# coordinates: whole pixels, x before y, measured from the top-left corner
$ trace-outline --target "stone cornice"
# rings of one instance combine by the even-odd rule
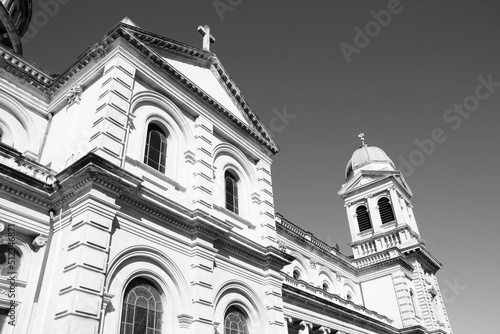
[[[346,184],[338,193],[343,199],[359,194],[363,192],[368,188],[374,188],[387,182],[392,180],[392,183],[396,185],[400,191],[404,193],[407,198],[409,199],[413,196],[410,190],[405,188],[402,184],[395,176],[401,175],[399,171],[368,171],[364,170],[357,174],[357,176],[350,181],[351,185]],[[376,180],[352,189],[349,187],[353,184],[363,176],[371,176],[376,175],[381,177]]]
[[[417,259],[423,262],[433,269],[435,273],[436,272],[441,268],[442,268],[442,264],[423,246],[425,245],[415,245],[417,246],[412,246],[401,250],[406,256],[407,257],[415,256]]]
[[[233,254],[237,254],[261,266],[270,267],[278,271],[282,269],[285,265],[289,264],[293,261],[293,257],[274,247],[268,246],[269,247],[264,247],[255,243],[251,245],[249,244],[244,245],[238,244],[226,236],[214,240],[214,244],[224,248],[224,250],[229,251]]]

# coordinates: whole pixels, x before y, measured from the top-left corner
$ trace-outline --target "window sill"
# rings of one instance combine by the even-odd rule
[[[385,228],[392,227],[395,225],[396,225],[396,220],[391,220],[393,221],[387,222],[382,224],[381,226]]]
[[[227,223],[240,229],[243,229],[244,227],[240,225],[241,224],[248,228],[253,230],[257,227],[249,221],[245,219],[231,211],[223,207],[222,207],[215,204],[212,206],[218,211],[223,213],[231,218],[230,220],[226,219],[226,223]],[[233,220],[236,220],[239,224],[235,224]]]
[[[184,193],[187,189],[179,184],[179,183],[170,178],[164,174],[145,164],[137,160],[131,158],[127,156],[126,158],[126,162],[152,175],[165,182],[171,186],[175,188],[175,190],[180,191]],[[146,176],[142,176],[142,178],[154,184],[163,189],[168,190],[164,185],[159,184],[150,178]]]
[[[370,235],[373,235],[374,230],[372,229],[374,228],[369,228],[371,229],[365,230],[363,231],[358,233],[357,235],[362,237]]]

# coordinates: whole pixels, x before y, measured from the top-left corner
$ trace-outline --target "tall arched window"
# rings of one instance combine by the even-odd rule
[[[123,302],[121,324],[120,334],[161,334],[162,317],[163,307],[159,290],[147,280],[142,278],[136,278],[130,282],[126,289]]]
[[[225,200],[226,204],[225,206],[228,210],[238,214],[239,211],[238,206],[238,179],[234,173],[228,170],[224,174],[225,182]]]
[[[249,334],[248,327],[248,319],[245,313],[243,313],[238,307],[232,306],[227,310],[224,322],[224,334]]]
[[[391,222],[395,220],[391,204],[388,198],[387,197],[383,197],[378,200],[378,204],[380,216],[383,224]]]
[[[145,152],[144,159],[144,163],[157,170],[163,173],[165,172],[166,163],[167,147],[167,141],[168,133],[164,130],[157,124],[151,121],[148,126],[147,132]]]
[[[371,221],[366,206],[362,205],[361,205],[356,208],[356,212],[359,229],[360,232],[371,229],[372,227]]]

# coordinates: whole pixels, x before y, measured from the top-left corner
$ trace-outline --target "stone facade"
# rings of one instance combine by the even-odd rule
[[[118,24],[63,74],[51,75],[7,47],[0,45],[0,205],[2,261],[0,276],[0,333],[73,333],[172,333],[257,333],[262,334],[313,333],[452,333],[435,275],[441,265],[425,248],[410,206],[411,192],[398,170],[386,168],[389,162],[368,159],[363,166],[354,166],[339,194],[345,199],[354,257],[341,254],[337,247],[327,245],[274,211],[271,158],[279,149],[214,54],[207,50],[199,49],[141,30],[128,20]],[[370,229],[359,233],[356,207],[365,204],[372,221]],[[395,217],[388,223],[377,213],[384,196]]]

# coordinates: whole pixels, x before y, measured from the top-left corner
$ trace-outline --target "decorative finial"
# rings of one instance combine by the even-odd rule
[[[364,140],[365,140],[364,135],[365,137],[364,133],[359,133],[361,134],[358,134],[359,139],[360,138],[362,145],[362,146],[366,146]]]
[[[202,34],[203,38],[203,50],[208,51],[210,51],[210,44],[215,42],[215,38],[210,34],[210,27],[207,25],[203,26],[199,26],[198,28],[198,32],[199,32]]]

